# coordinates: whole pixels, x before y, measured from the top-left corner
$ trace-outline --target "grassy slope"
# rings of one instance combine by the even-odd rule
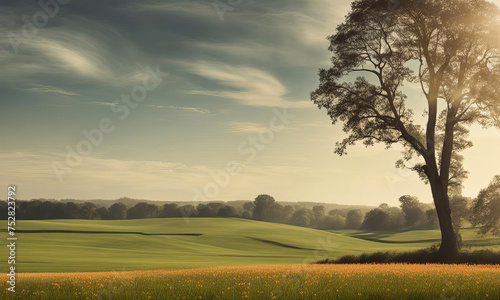
[[[398,231],[380,231],[374,232],[350,230],[340,230],[330,231],[330,232],[347,236],[385,244],[407,245],[412,244],[417,245],[420,247],[425,247],[431,244],[439,243],[440,239],[440,231],[436,229],[432,230],[420,230]],[[470,227],[465,227],[460,231],[464,244],[464,249],[467,250],[483,249],[500,250],[500,238],[491,236],[477,236],[477,229]]]
[[[395,234],[383,233],[363,233],[381,241],[370,241],[359,238],[360,232],[344,231],[335,233],[287,225],[261,222],[240,219],[212,218],[192,218],[187,221],[181,218],[168,219],[125,220],[115,221],[79,220],[21,221],[17,223],[17,230],[75,230],[119,232],[139,232],[153,234],[203,234],[199,236],[146,235],[132,234],[54,233],[18,233],[16,266],[18,272],[65,272],[88,271],[114,271],[156,269],[175,269],[229,265],[273,264],[297,264],[319,260],[328,255],[332,257],[382,250],[406,250],[424,247],[432,243],[427,240],[440,237],[438,231],[404,232]],[[0,257],[8,257],[7,247],[0,247]],[[7,270],[6,260],[2,260],[2,269]],[[421,241],[416,243],[405,243],[412,240]],[[4,231],[2,241],[7,235]]]

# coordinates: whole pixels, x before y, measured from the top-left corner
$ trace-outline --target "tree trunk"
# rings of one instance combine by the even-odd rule
[[[433,178],[433,180],[429,179],[436,209],[438,215],[441,233],[441,244],[438,253],[438,262],[449,262],[456,258],[458,254],[458,245],[457,240],[453,226],[451,216],[450,202],[447,193],[447,188],[443,186],[438,178]]]

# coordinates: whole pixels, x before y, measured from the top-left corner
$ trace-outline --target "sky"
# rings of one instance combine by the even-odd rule
[[[63,0],[49,1],[42,7],[35,2],[6,0],[0,3],[0,146],[0,181],[5,185],[17,184],[18,198],[93,199],[116,199],[122,197],[169,201],[208,201],[253,200],[258,194],[269,194],[279,201],[308,201],[344,204],[377,205],[383,202],[398,206],[398,198],[406,194],[418,196],[422,202],[432,202],[430,190],[415,174],[395,168],[395,162],[401,155],[401,147],[385,150],[383,146],[365,148],[362,144],[349,148],[347,157],[334,154],[335,142],[345,137],[340,125],[333,126],[327,115],[309,100],[309,95],[318,85],[317,69],[329,67],[328,37],[349,11],[349,0],[199,1]],[[475,147],[465,151],[465,168],[471,171],[463,192],[472,198],[498,174],[500,139],[499,131],[474,127],[470,135]],[[406,91],[418,107],[424,100],[418,88],[409,86]]]

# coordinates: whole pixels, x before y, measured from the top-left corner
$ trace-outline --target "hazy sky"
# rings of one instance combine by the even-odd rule
[[[258,194],[267,193],[282,201],[308,201],[376,205],[385,202],[395,206],[399,196],[406,194],[416,195],[424,202],[431,202],[429,188],[414,175],[401,172],[393,166],[400,155],[400,149],[385,150],[382,146],[367,148],[361,145],[349,149],[347,156],[339,157],[333,153],[335,142],[344,136],[339,126],[333,127],[324,110],[319,110],[309,99],[309,94],[318,84],[317,69],[329,65],[326,36],[332,33],[348,11],[350,0],[330,0],[230,1],[233,6],[223,6],[210,1],[96,1],[60,0],[60,7],[48,6],[43,10],[32,1],[3,1],[0,5],[0,123],[0,167],[2,184],[17,184],[20,198],[39,198],[115,199],[123,196],[142,199],[190,201],[194,198],[196,189],[208,200],[254,199]],[[478,128],[470,134],[475,146],[464,153],[469,174],[464,194],[474,197],[499,171],[500,132]],[[407,92],[414,103],[424,103],[419,89],[409,85]],[[241,162],[241,174],[227,173],[227,165],[234,169],[236,162]],[[69,155],[73,150],[84,155]]]

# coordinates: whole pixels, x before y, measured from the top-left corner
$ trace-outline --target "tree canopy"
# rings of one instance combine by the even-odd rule
[[[474,204],[471,219],[473,225],[480,225],[480,233],[484,234],[491,233],[500,237],[500,176],[496,175],[488,187],[480,191],[478,196]]]

